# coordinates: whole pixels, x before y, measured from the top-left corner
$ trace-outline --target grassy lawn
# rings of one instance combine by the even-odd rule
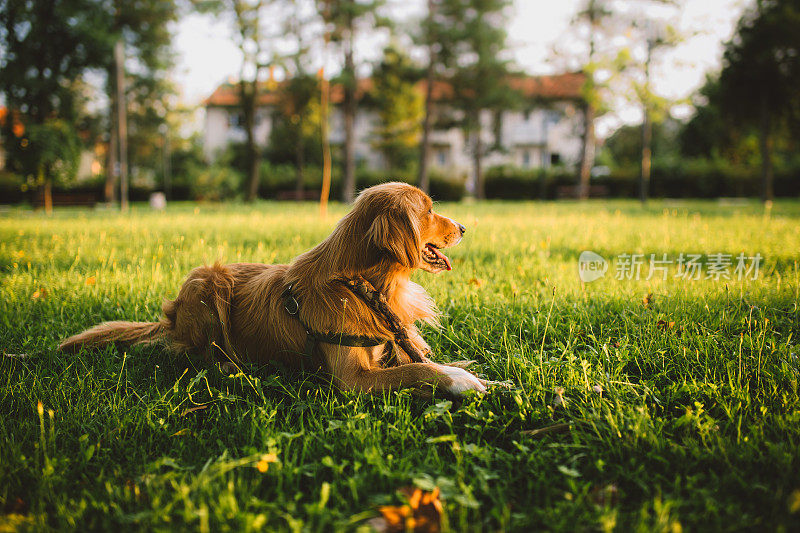
[[[344,394],[316,377],[255,368],[230,377],[196,359],[173,359],[157,347],[64,355],[54,352],[59,339],[103,320],[157,320],[162,299],[173,296],[191,267],[214,261],[286,262],[324,237],[346,209],[336,205],[327,221],[318,218],[315,206],[264,203],[253,206],[179,205],[157,214],[139,205],[130,216],[78,210],[57,211],[54,217],[14,209],[0,215],[0,403],[0,530],[7,526],[62,529],[345,530],[365,529],[380,505],[403,504],[402,487],[442,490],[445,526],[453,530],[710,530],[800,528],[799,271],[800,251],[800,203],[777,203],[767,216],[760,206],[653,202],[645,209],[627,201],[578,204],[525,203],[443,204],[438,209],[469,227],[464,242],[450,253],[454,271],[440,275],[415,274],[444,311],[443,330],[425,332],[439,360],[475,359],[481,376],[513,382],[517,389],[470,397],[461,404],[413,398],[407,391],[379,396]],[[677,264],[647,280],[649,254],[702,254],[703,278],[715,252],[731,254],[730,280],[676,278]],[[610,261],[605,278],[585,284],[578,279],[578,255],[590,249]],[[647,253],[640,280],[616,279],[619,255]],[[757,280],[739,280],[734,270],[738,253],[764,256]],[[557,424],[568,424],[570,431],[530,433]]]

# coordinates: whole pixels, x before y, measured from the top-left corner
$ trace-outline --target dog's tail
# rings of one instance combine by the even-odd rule
[[[160,322],[136,322],[114,321],[100,324],[74,336],[69,337],[59,345],[58,350],[64,352],[75,352],[82,347],[93,348],[99,348],[112,343],[119,343],[133,345],[154,342],[161,338],[166,332],[166,325]]]

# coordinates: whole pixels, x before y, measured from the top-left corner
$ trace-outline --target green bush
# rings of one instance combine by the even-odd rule
[[[539,199],[552,199],[558,197],[559,188],[575,186],[575,175],[562,168],[546,169],[525,169],[509,166],[497,166],[487,170],[485,176],[485,193],[487,198],[496,199],[522,200]]]
[[[208,166],[193,166],[189,168],[188,177],[192,198],[198,200],[217,201],[236,198],[241,195],[242,188],[244,181],[241,173],[229,166],[216,163]]]
[[[363,168],[357,170],[356,179],[357,189],[361,190],[365,188],[389,181],[398,181],[417,185],[417,174],[415,169],[401,170],[376,170]],[[465,191],[463,179],[449,177],[437,172],[430,172],[430,195],[434,200],[443,201],[457,201],[462,199]]]
[[[459,201],[463,199],[465,195],[465,182],[463,178],[454,177],[450,177],[438,172],[431,172],[430,177],[430,195],[434,200],[441,201]]]
[[[732,165],[725,160],[693,159],[656,159],[653,165],[649,187],[650,197],[687,198],[758,197],[761,187],[759,169]],[[561,170],[523,169],[503,166],[491,168],[486,171],[486,197],[496,199],[554,199],[575,194],[577,178],[575,173]],[[640,169],[634,165],[614,169],[609,176],[592,178],[591,183],[596,196],[630,198],[638,196]],[[776,165],[774,187],[776,197],[792,197],[800,195],[800,162]]]
[[[274,199],[284,192],[295,191],[296,187],[296,167],[291,164],[274,164],[267,161],[261,163],[260,172],[259,196],[266,199]],[[322,184],[322,168],[315,165],[308,165],[303,168],[303,190],[320,192]],[[331,198],[336,198],[339,190],[338,168],[332,168]]]
[[[25,197],[25,190],[27,187],[22,177],[14,173],[6,171],[0,171],[0,204],[6,204],[19,203],[23,201]]]
[[[290,164],[275,164],[265,161],[261,166],[259,196],[263,198],[274,199],[282,193],[296,190],[296,168]],[[360,167],[356,171],[356,190],[359,191],[372,186],[390,181],[399,181],[412,184],[416,184],[416,173],[409,170],[379,170]],[[457,201],[463,198],[464,192],[464,184],[462,180],[449,178],[441,174],[431,173],[431,195],[435,200],[446,201]],[[315,166],[306,166],[303,171],[305,191],[320,191],[322,183],[322,168]],[[335,165],[332,170],[331,191],[331,198],[335,199],[340,196],[341,188],[341,169]]]

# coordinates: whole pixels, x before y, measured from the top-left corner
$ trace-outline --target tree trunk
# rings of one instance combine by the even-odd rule
[[[651,147],[652,141],[652,124],[649,115],[649,110],[645,106],[644,115],[641,132],[642,144],[641,166],[639,190],[640,196],[640,200],[643,204],[646,203],[649,193],[649,186],[651,174],[651,167],[652,151]]]
[[[428,169],[428,165],[430,157],[430,136],[432,127],[433,111],[433,106],[432,97],[434,78],[433,73],[433,59],[431,59],[427,68],[426,83],[425,108],[425,114],[423,122],[422,140],[420,148],[420,154],[418,174],[418,187],[427,194],[430,188],[430,181]]]
[[[240,81],[240,88],[245,134],[246,132],[245,151],[245,157],[247,177],[246,195],[245,200],[252,203],[258,196],[260,155],[255,136],[256,95],[257,93],[257,77],[252,81]]]
[[[344,72],[345,78],[343,107],[345,135],[344,148],[344,175],[342,193],[342,200],[346,203],[351,203],[355,196],[355,139],[356,91],[357,83],[353,52],[353,32],[351,28],[345,41],[345,59]]]
[[[302,201],[304,198],[304,154],[303,123],[303,119],[301,118],[298,123],[297,128],[298,135],[296,144],[295,145],[295,159],[296,181],[296,185],[295,189],[297,201]]]
[[[128,177],[127,106],[125,82],[125,62],[124,44],[122,40],[116,42],[114,53],[116,68],[117,120],[117,124],[119,147],[118,155],[119,159],[120,203],[120,209],[127,212],[128,206]]]
[[[483,151],[481,119],[480,121],[481,110],[478,110],[476,114],[475,126],[474,151],[473,155],[475,183],[475,195],[476,199],[481,200],[485,198],[485,191],[484,178],[482,166],[482,159]]]
[[[116,89],[113,83],[110,81],[114,79],[113,71],[109,70],[108,74],[109,78],[109,138],[106,163],[106,177],[104,189],[104,198],[107,203],[111,204],[117,202],[117,151],[118,143],[116,109],[117,102],[116,95]]]
[[[418,187],[428,195],[430,188],[430,180],[428,166],[430,158],[431,144],[430,136],[432,127],[433,115],[433,95],[435,56],[434,45],[429,42],[428,49],[429,56],[426,73],[425,114],[423,122],[422,140],[420,147],[418,175]],[[428,19],[432,22],[435,5],[433,0],[428,0]]]
[[[582,140],[582,151],[578,179],[578,198],[582,200],[589,198],[590,188],[591,171],[593,167],[595,158],[595,126],[594,124],[595,112],[593,104],[587,103],[584,108],[584,130]]]
[[[759,134],[761,162],[761,187],[760,196],[762,202],[772,201],[774,197],[773,183],[774,179],[772,156],[773,141],[771,129],[771,117],[766,96],[762,96],[760,108],[760,123]]]
[[[654,43],[648,40],[646,60],[645,61],[645,92],[643,102],[643,119],[641,131],[642,148],[640,180],[639,190],[641,204],[646,203],[649,193],[649,189],[651,173],[652,145],[652,127],[651,118],[649,113],[651,92],[650,87],[650,68]]]
[[[52,178],[48,177],[44,181],[43,194],[44,208],[47,215],[52,215],[53,211],[52,183]]]

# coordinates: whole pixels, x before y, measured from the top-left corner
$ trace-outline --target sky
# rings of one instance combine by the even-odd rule
[[[685,38],[681,44],[659,57],[653,68],[654,87],[658,94],[678,101],[687,99],[703,83],[706,73],[719,68],[724,42],[730,38],[747,0],[684,0],[682,10],[673,12],[672,18]],[[182,90],[186,104],[197,104],[212,93],[221,82],[237,78],[242,57],[231,38],[231,28],[227,22],[204,15],[189,15],[178,22],[175,44],[179,59],[174,78]],[[583,2],[579,0],[515,0],[509,13],[508,38],[511,56],[518,67],[531,74],[549,74],[565,69],[565,64],[553,52],[569,46],[569,23]],[[601,136],[623,123],[634,123],[641,120],[641,112],[633,106],[620,105],[597,126]],[[411,20],[423,12],[425,0],[388,0],[397,18]],[[356,50],[363,60],[377,60],[387,39],[386,35],[378,35],[359,43]],[[687,104],[675,106],[674,114],[679,117],[688,116],[691,108]],[[631,0],[622,4],[635,5]]]

